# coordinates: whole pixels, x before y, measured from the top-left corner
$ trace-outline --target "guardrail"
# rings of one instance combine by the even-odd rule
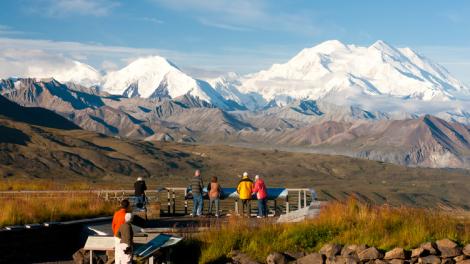
[[[287,213],[294,209],[300,209],[308,206],[309,201],[316,200],[316,195],[313,189],[303,188],[268,188],[268,200],[273,202],[274,214],[283,212]],[[124,190],[59,190],[49,191],[45,190],[37,191],[0,191],[0,198],[14,197],[24,195],[29,196],[54,197],[64,195],[94,195],[107,201],[117,200],[118,201],[133,196],[135,190]],[[150,202],[158,202],[162,205],[161,210],[165,212],[163,205],[166,203],[166,213],[175,215],[179,211],[183,211],[183,214],[188,214],[188,207],[192,199],[186,199],[188,192],[187,188],[181,187],[167,187],[154,190],[147,190],[146,194]],[[225,209],[228,209],[226,200],[234,200],[234,212],[238,215],[238,195],[235,188],[224,188],[225,199],[220,202],[225,202]],[[277,205],[279,200],[284,200],[284,206]]]

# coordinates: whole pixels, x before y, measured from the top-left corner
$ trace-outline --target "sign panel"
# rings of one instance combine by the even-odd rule
[[[182,240],[182,238],[176,237],[170,235],[164,234],[160,234],[146,244],[137,248],[134,252],[135,255],[141,258],[147,258],[151,256],[157,251],[162,248],[172,246],[178,243]]]
[[[114,250],[115,242],[114,237],[110,236],[89,236],[85,244],[84,249],[87,250],[97,250],[99,251]]]

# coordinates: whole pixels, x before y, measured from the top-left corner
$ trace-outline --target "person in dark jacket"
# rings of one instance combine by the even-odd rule
[[[134,186],[136,201],[136,206],[139,208],[143,208],[146,200],[145,193],[145,192],[147,189],[146,183],[145,182],[142,177],[138,177],[135,183],[134,182]]]
[[[203,183],[201,175],[199,170],[196,170],[194,175],[191,180],[190,187],[191,185],[191,191],[193,198],[193,209],[191,215],[192,216],[202,216],[203,208]]]
[[[212,209],[214,203],[215,205],[215,216],[219,218],[219,210],[220,198],[222,190],[222,188],[218,182],[218,178],[214,176],[215,177],[212,177],[211,181],[208,185],[207,190],[209,198],[209,209],[208,214],[211,215],[212,213]]]
[[[130,213],[126,213],[125,216],[125,223],[120,226],[117,235],[120,240],[119,248],[118,252],[120,255],[118,264],[130,264],[132,263],[133,239],[134,234],[133,233],[131,222],[132,218],[132,214]]]

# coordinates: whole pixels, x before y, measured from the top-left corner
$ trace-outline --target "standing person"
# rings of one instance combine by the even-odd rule
[[[267,217],[267,189],[263,179],[260,178],[258,174],[255,177],[255,184],[253,190],[253,194],[255,194],[256,192],[258,207],[258,218]]]
[[[143,208],[145,204],[146,197],[145,196],[145,192],[147,189],[146,183],[145,182],[142,177],[138,177],[135,183],[134,184],[135,193],[137,205],[138,208]]]
[[[196,170],[194,176],[191,180],[191,190],[193,197],[193,209],[191,215],[192,216],[202,216],[203,208],[203,183],[201,175],[199,170]]]
[[[125,199],[121,201],[120,205],[120,209],[114,213],[113,219],[112,222],[112,229],[115,241],[115,263],[121,263],[120,256],[121,256],[120,247],[120,241],[121,239],[117,236],[120,226],[125,223],[125,216],[128,211],[129,211],[129,207],[130,203],[127,199]]]
[[[209,198],[209,209],[208,214],[211,215],[212,211],[213,204],[215,204],[215,216],[219,218],[219,211],[220,197],[222,188],[218,182],[218,178],[214,176],[215,177],[212,177],[211,181],[208,185],[207,189]]]
[[[239,183],[237,188],[237,192],[242,203],[242,211],[241,215],[243,216],[245,213],[245,209],[247,209],[247,214],[249,218],[251,211],[251,206],[250,202],[253,188],[253,184],[252,180],[248,177],[248,173],[244,172],[242,178]]]
[[[120,226],[117,233],[117,237],[120,238],[119,251],[120,256],[119,259],[120,262],[114,262],[117,264],[130,264],[132,263],[133,241],[133,232],[131,224],[132,217],[132,213],[126,213],[125,216],[125,223]]]

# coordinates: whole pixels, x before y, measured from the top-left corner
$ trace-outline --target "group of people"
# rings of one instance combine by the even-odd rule
[[[125,264],[132,263],[133,239],[133,232],[131,224],[132,219],[131,208],[129,200],[125,199],[120,202],[120,209],[114,213],[112,224],[112,229],[115,241],[115,264]],[[247,172],[244,172],[242,177],[238,184],[237,189],[242,206],[241,215],[245,215],[249,216],[251,211],[251,201],[255,195],[258,202],[258,218],[267,217],[267,189],[263,180],[256,174],[255,181],[251,180]],[[194,176],[191,180],[190,186],[193,197],[193,205],[192,216],[201,216],[203,212],[203,200],[204,186],[200,171],[196,170]],[[219,207],[221,199],[223,195],[223,190],[221,186],[218,182],[218,178],[214,176],[207,186],[207,192],[209,199],[209,207],[208,214],[212,214],[214,208],[216,218],[220,213]],[[145,182],[140,176],[134,184],[135,191],[136,203],[136,207],[142,207],[146,202],[145,192],[147,189]]]
[[[237,192],[242,205],[241,212],[241,216],[250,216],[251,208],[251,201],[254,195],[258,202],[258,218],[267,217],[268,213],[267,206],[267,188],[262,178],[257,175],[255,177],[255,182],[251,180],[247,172],[244,172],[242,178],[239,182],[237,188]],[[190,185],[191,191],[193,198],[193,208],[191,216],[202,216],[203,212],[203,181],[199,170],[196,170],[194,176],[191,180]],[[211,215],[212,213],[213,206],[215,206],[215,216],[218,217],[220,212],[219,207],[223,190],[221,186],[218,182],[218,178],[214,176],[211,180],[207,187],[207,191],[209,199],[209,207],[208,214]]]

